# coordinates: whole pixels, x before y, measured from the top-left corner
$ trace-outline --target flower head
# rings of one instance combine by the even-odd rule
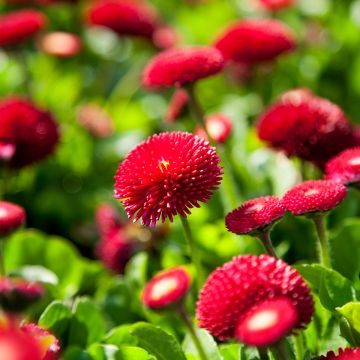
[[[294,327],[298,319],[298,312],[292,301],[285,297],[277,297],[273,299],[268,299],[256,304],[247,311],[240,319],[236,327],[235,334],[235,338],[241,342],[251,346],[262,347],[271,345],[277,342],[290,333]]]
[[[200,327],[204,328],[221,340],[233,338],[240,334],[243,326],[251,329],[251,315],[250,310],[255,311],[254,305],[259,304],[263,310],[268,303],[262,303],[266,300],[273,300],[272,309],[276,308],[277,299],[287,299],[292,305],[296,312],[296,322],[290,327],[292,316],[287,316],[291,319],[282,325],[274,325],[273,329],[281,329],[287,332],[305,327],[310,322],[314,309],[313,301],[309,288],[297,271],[283,261],[267,255],[256,256],[252,255],[236,256],[229,262],[218,268],[210,275],[200,293],[196,312]],[[279,333],[275,330],[273,334]],[[291,310],[287,310],[290,315]],[[254,326],[253,330],[258,328]]]
[[[294,5],[295,1],[296,0],[259,0],[259,2],[264,8],[269,10],[274,11],[289,7]]]
[[[177,213],[186,218],[192,207],[200,207],[199,202],[206,202],[212,197],[212,191],[217,189],[221,181],[221,169],[219,165],[220,159],[213,148],[203,139],[186,132],[160,133],[152,136],[132,150],[120,165],[115,176],[115,197],[119,199],[124,206],[129,218],[142,219],[142,223],[148,226],[154,226],[159,219],[164,222],[167,217],[171,222]]]
[[[274,60],[278,56],[294,49],[296,45],[296,41],[292,32],[286,25],[277,20],[242,20],[228,27],[216,41],[215,46],[223,55],[226,60],[251,64]]]
[[[5,46],[16,45],[31,37],[45,26],[46,22],[46,18],[41,12],[33,10],[19,10],[21,11],[16,11],[0,16],[0,46]]]
[[[123,227],[123,225],[119,219],[119,215],[115,207],[108,203],[101,203],[96,209],[95,218],[95,222],[98,230],[101,235],[105,235],[110,233],[115,229],[119,229]]]
[[[352,348],[347,348],[345,349],[339,349],[339,354],[337,355],[332,351],[328,352],[327,356],[322,356],[318,359],[320,360],[358,360],[360,357],[360,348],[356,348],[350,349]]]
[[[286,209],[295,215],[301,215],[305,214],[330,211],[338,205],[345,199],[347,192],[346,187],[341,183],[329,180],[309,180],[297,185],[288,191],[284,196],[282,200]]]
[[[323,98],[316,96],[306,89],[298,89],[286,93],[260,117],[257,127],[258,135],[260,139],[268,143],[272,148],[283,150],[289,156],[296,156],[306,160],[311,161],[321,166],[327,161],[352,143],[353,139],[351,126],[342,110],[338,106]]]
[[[41,298],[44,294],[44,288],[40,284],[26,281],[21,279],[5,278],[0,278],[0,300],[1,308],[7,312],[22,312],[30,306]]]
[[[0,237],[5,236],[9,234],[23,225],[25,221],[26,215],[24,209],[20,206],[16,204],[9,202],[4,201],[0,201]]]
[[[180,36],[179,35],[175,29],[175,28],[168,26],[158,26],[154,32],[153,37],[152,35],[152,40],[155,46],[160,49],[168,49],[174,47],[179,41]]]
[[[326,167],[325,178],[331,180],[339,181],[345,184],[349,184],[356,183],[360,182],[360,147],[355,147],[350,149],[345,150],[335,157],[327,162]]]
[[[284,216],[285,212],[285,208],[281,200],[280,200],[274,196],[266,196],[253,199],[246,202],[238,208],[227,214],[225,221],[228,230],[237,234],[250,234],[264,231],[274,224],[278,220]]]
[[[169,123],[173,123],[176,120],[182,115],[185,110],[189,100],[189,96],[185,89],[177,89],[174,93],[171,99],[166,112],[165,117],[165,121]]]
[[[74,34],[65,32],[52,32],[46,34],[39,38],[38,45],[41,50],[45,53],[49,55],[57,57],[62,58],[72,57],[76,55],[80,52],[82,45],[80,37]]]
[[[0,161],[7,162],[14,156],[16,149],[15,145],[13,143],[9,142],[1,142],[0,140]]]
[[[152,309],[163,309],[180,302],[188,292],[191,284],[191,277],[185,268],[181,267],[177,267],[165,270],[159,273],[150,280],[145,286],[142,297],[142,301],[145,306]]]
[[[143,2],[135,0],[101,0],[93,3],[89,9],[87,16],[89,24],[94,25],[101,26],[109,28],[120,35],[126,35],[139,36],[151,38],[157,25],[157,13],[153,8]]]
[[[143,74],[143,85],[149,87],[158,87],[181,86],[218,73],[224,68],[224,60],[221,54],[217,49],[210,47],[192,47],[194,48],[169,49],[162,52],[153,58],[147,65]]]
[[[0,101],[0,142],[11,142],[16,148],[15,153],[8,163],[9,167],[20,168],[40,160],[52,153],[59,139],[59,135],[57,126],[50,113],[45,112],[36,108],[33,104],[26,100],[19,98],[11,97]]]
[[[220,113],[216,113],[208,116],[205,120],[206,128],[209,135],[215,142],[222,143],[226,142],[231,133],[233,125],[230,118]]]

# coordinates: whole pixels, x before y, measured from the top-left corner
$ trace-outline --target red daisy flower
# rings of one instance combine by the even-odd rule
[[[224,60],[221,54],[217,49],[210,47],[192,47],[194,48],[171,49],[163,51],[152,59],[146,67],[143,76],[143,85],[149,87],[158,87],[181,86],[218,73],[224,68]]]
[[[120,35],[126,35],[139,36],[151,38],[157,25],[157,13],[153,8],[141,1],[127,0],[101,0],[93,3],[89,10],[87,15],[89,24],[94,25],[103,26],[111,29]]]
[[[42,159],[52,153],[59,139],[59,135],[57,126],[50,113],[45,112],[38,109],[31,103],[24,99],[11,97],[0,101],[0,141],[5,142],[9,142],[15,145],[16,149],[14,156],[8,162],[9,166],[15,168],[20,168]]]
[[[2,309],[8,312],[22,312],[30,306],[41,298],[44,294],[44,288],[40,284],[36,283],[32,283],[21,279],[7,278],[0,278],[0,302]]]
[[[294,5],[295,1],[296,0],[259,0],[260,4],[265,8],[269,10],[274,11],[289,7]]]
[[[81,39],[76,35],[71,33],[61,32],[52,32],[46,34],[39,38],[38,45],[41,51],[52,56],[63,58],[72,57],[76,55],[80,52],[82,46]]]
[[[318,359],[320,360],[358,360],[360,357],[360,348],[356,348],[350,349],[352,348],[347,348],[345,349],[339,349],[339,355],[334,355],[336,354],[332,351],[328,352],[327,356],[322,356]]]
[[[257,304],[250,308],[240,319],[236,327],[235,334],[235,338],[246,345],[260,347],[264,347],[272,345],[280,340],[291,332],[298,320],[298,315],[297,310],[292,301],[285,297],[276,297],[278,298],[264,300],[259,304]]]
[[[115,176],[115,197],[120,199],[125,208],[129,218],[133,217],[135,221],[141,218],[144,225],[154,226],[161,217],[163,223],[167,217],[172,221],[174,215],[179,214],[185,218],[189,213],[192,207],[200,207],[199,202],[206,202],[212,197],[212,191],[217,189],[221,181],[221,169],[219,165],[220,159],[213,148],[203,139],[186,132],[170,132],[152,136],[132,150],[126,158],[120,165]]]
[[[298,89],[286,93],[260,117],[257,127],[258,135],[260,139],[265,141],[274,148],[282,150],[286,152],[288,156],[297,156],[302,159],[314,162],[321,166],[327,161],[352,143],[353,139],[351,126],[342,110],[336,105],[325,99],[313,95],[309,90],[303,89]]]
[[[329,161],[326,165],[326,169],[325,178],[331,180],[339,181],[345,184],[359,183],[360,179],[360,147],[356,147],[349,149],[345,150],[335,157]]]
[[[185,89],[177,89],[174,93],[171,99],[166,112],[165,117],[165,121],[168,123],[172,123],[176,120],[184,113],[189,100],[189,96]]]
[[[236,62],[251,63],[251,64],[273,60],[279,55],[293,50],[296,46],[296,42],[292,30],[278,20],[260,20],[244,20],[236,23],[227,28],[215,43],[215,47],[220,50],[226,60],[231,60]]]
[[[292,329],[302,329],[310,322],[314,309],[313,301],[309,288],[297,271],[284,262],[267,255],[256,256],[252,255],[236,256],[229,262],[218,268],[210,275],[201,291],[197,305],[197,317],[200,327],[204,328],[222,341],[237,336],[237,327],[241,328],[242,320],[247,321],[249,315],[248,311],[261,302],[269,299],[286,298],[291,302],[297,313],[297,319]],[[277,328],[286,328],[278,324]],[[287,326],[291,321],[286,321]],[[287,327],[286,331],[291,331]]]
[[[46,18],[41,12],[33,10],[20,10],[22,11],[17,11],[0,16],[0,46],[5,46],[14,45],[18,44],[31,37],[45,26],[46,22]]]
[[[285,212],[285,208],[281,200],[274,196],[263,196],[265,197],[256,198],[248,201],[228,214],[225,219],[226,226],[228,230],[237,234],[250,234],[264,231],[274,224],[278,220],[284,216]]]
[[[32,323],[28,324],[21,325],[21,329],[24,334],[32,336],[36,340],[40,347],[42,354],[41,360],[57,360],[60,355],[60,345],[58,339],[48,331],[35,324]],[[33,358],[29,358],[28,360]]]
[[[176,30],[173,28],[169,26],[158,26],[154,32],[152,39],[155,46],[160,49],[168,49],[174,47],[179,41],[180,37]]]
[[[341,183],[329,180],[309,180],[297,185],[288,191],[284,196],[282,200],[286,209],[295,215],[301,215],[311,213],[323,212],[330,211],[338,205],[345,199],[347,192],[346,187]]]
[[[161,272],[151,279],[145,286],[142,297],[142,301],[145,306],[152,309],[163,309],[179,303],[187,293],[191,284],[191,277],[185,268],[181,267],[176,267]]]
[[[9,142],[1,142],[0,140],[0,161],[8,162],[13,156],[14,156],[16,148],[14,144]]]
[[[4,201],[0,201],[0,237],[5,236],[9,234],[23,225],[25,221],[26,215],[24,209],[20,206],[16,204],[9,202]]]
[[[119,229],[123,227],[123,225],[120,220],[118,213],[115,207],[108,203],[103,203],[97,207],[95,215],[95,221],[98,231],[99,229],[100,234],[105,235],[111,233],[115,229]]]
[[[207,131],[209,135],[215,142],[222,143],[226,142],[226,141],[230,135],[233,126],[232,122],[230,118],[222,114],[212,114],[205,119],[206,127]]]

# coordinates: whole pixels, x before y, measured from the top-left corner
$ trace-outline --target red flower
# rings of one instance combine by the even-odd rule
[[[232,122],[229,117],[219,113],[215,114],[212,114],[205,119],[206,127],[207,131],[210,136],[215,142],[222,143],[226,142],[226,141],[230,135],[233,126]]]
[[[40,284],[28,282],[24,280],[20,279],[8,278],[0,278],[0,300],[1,308],[7,312],[22,312],[28,308],[31,305],[40,299],[44,294],[44,288]]]
[[[260,4],[265,8],[269,10],[274,11],[289,7],[295,4],[295,0],[259,0]]]
[[[30,324],[21,325],[21,329],[24,334],[32,336],[36,340],[40,347],[42,351],[42,355],[41,360],[57,360],[60,355],[60,345],[58,339],[48,331],[35,324],[30,323]],[[33,359],[30,358],[26,360]]]
[[[26,216],[24,209],[20,206],[16,204],[9,202],[4,201],[0,201],[0,237],[5,236],[9,234],[17,229],[24,224]]]
[[[9,142],[15,145],[16,149],[14,156],[8,162],[9,166],[16,168],[20,168],[42,159],[52,153],[59,139],[58,128],[50,113],[45,112],[38,109],[31,103],[27,100],[14,97],[10,97],[0,101],[0,141],[5,142]]]
[[[332,351],[328,352],[327,356],[322,356],[318,359],[320,360],[358,360],[360,357],[360,348],[356,348],[350,349],[352,348],[347,348],[345,349],[339,349],[339,355],[334,355],[336,354]]]
[[[38,44],[40,49],[44,52],[50,55],[57,57],[64,58],[71,57],[76,55],[80,52],[82,45],[80,38],[76,35],[71,33],[61,32],[52,32],[44,35],[39,39]]]
[[[169,26],[159,26],[154,32],[152,39],[155,46],[160,49],[168,49],[174,47],[179,41],[179,35],[175,29]]]
[[[262,347],[269,346],[277,342],[290,333],[294,327],[298,319],[298,315],[297,310],[292,301],[285,297],[277,297],[277,298],[265,300],[259,304],[256,304],[248,310],[240,320],[236,326],[235,337],[239,341],[251,346]]]
[[[329,161],[326,165],[326,169],[325,178],[331,180],[339,181],[345,184],[359,183],[360,179],[360,147],[356,147],[349,149],[345,150],[335,157]]]
[[[14,144],[10,142],[0,142],[0,161],[8,162],[8,161],[14,156],[16,148]]]
[[[145,306],[152,309],[162,309],[178,303],[182,300],[190,288],[191,282],[191,277],[185,268],[181,267],[176,267],[161,272],[151,279],[145,286],[142,297],[142,301]]]
[[[288,191],[284,196],[282,200],[286,209],[295,215],[301,215],[311,213],[323,212],[330,211],[342,202],[346,198],[347,190],[343,184],[329,180],[310,180],[299,184]]]
[[[313,301],[309,288],[297,271],[284,262],[267,255],[256,256],[252,255],[237,256],[216,270],[210,275],[201,291],[197,305],[197,317],[200,327],[204,328],[222,341],[236,336],[236,330],[244,316],[257,304],[268,299],[287,298],[296,309],[297,320],[292,329],[301,329],[310,322],[314,309]]]
[[[164,51],[153,58],[145,69],[143,76],[143,85],[148,87],[175,86],[181,86],[218,73],[224,68],[224,60],[221,54],[217,49],[210,47],[192,47],[194,48],[171,49]]]
[[[172,97],[168,106],[167,111],[165,115],[165,121],[169,123],[172,123],[182,115],[185,110],[189,100],[189,96],[185,89],[177,89],[174,93]]]
[[[41,13],[37,11],[33,10],[20,10],[22,11],[17,11],[0,16],[0,46],[5,46],[14,45],[18,44],[31,37],[45,26],[46,22],[45,16]]]
[[[95,218],[95,222],[98,230],[99,230],[100,234],[105,235],[111,233],[115,229],[119,229],[123,227],[123,225],[120,220],[118,213],[113,205],[107,203],[103,203],[98,206],[96,210]]]
[[[284,206],[280,200],[274,196],[265,196],[263,197],[253,199],[246,202],[238,208],[227,214],[225,221],[228,230],[237,234],[248,234],[262,232],[265,230],[275,222],[284,216],[285,210]]]
[[[282,150],[286,152],[288,156],[297,156],[305,160],[312,161],[321,166],[328,160],[337,154],[352,143],[353,139],[351,126],[342,110],[338,106],[323,98],[318,97],[312,94],[309,90],[303,89],[299,89],[285,93],[280,100],[270,107],[261,117],[258,123],[257,129],[259,138],[265,141],[274,148]]]
[[[141,36],[151,38],[157,25],[157,14],[153,8],[141,1],[127,0],[101,0],[93,3],[89,10],[87,15],[89,24],[94,25],[103,26],[111,29],[120,35],[126,35]]]
[[[296,42],[292,30],[278,20],[244,20],[236,23],[227,28],[215,43],[215,47],[220,50],[226,60],[231,60],[236,62],[251,63],[256,63],[273,60],[279,55],[292,50],[296,47]]]
[[[183,132],[172,132],[154,135],[150,137],[131,151],[124,161],[120,164],[115,177],[115,197],[120,199],[125,208],[129,218],[134,217],[135,221],[141,218],[144,225],[154,226],[161,217],[163,223],[167,217],[172,221],[174,216],[178,213],[185,218],[189,213],[192,207],[200,207],[199,202],[207,202],[212,196],[212,190],[216,190],[221,181],[221,169],[219,165],[220,159],[213,148],[205,140],[191,134]]]

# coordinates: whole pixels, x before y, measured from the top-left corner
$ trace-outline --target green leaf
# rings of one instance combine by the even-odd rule
[[[118,351],[116,354],[116,360],[155,360],[155,358],[149,354],[146,350],[143,349],[138,347],[126,346],[122,346]]]
[[[240,345],[238,344],[223,344],[219,346],[219,350],[221,355],[224,360],[237,360],[239,359]]]
[[[354,330],[360,333],[360,302],[349,302],[343,306],[336,309],[338,312],[346,318]]]
[[[118,349],[116,346],[110,345],[105,345],[97,343],[93,343],[87,350],[93,360],[117,360],[117,356]]]
[[[138,342],[136,338],[130,334],[130,331],[132,327],[132,325],[124,325],[112,329],[105,337],[104,341],[108,344],[112,344],[119,347],[123,345],[137,345]]]
[[[145,284],[147,280],[148,255],[147,253],[141,252],[134,256],[129,262],[126,267],[125,273],[127,281],[134,286],[142,288]]]
[[[94,360],[87,351],[85,351],[78,347],[73,347],[73,346],[66,349],[61,358],[63,360]]]
[[[139,342],[139,345],[157,358],[157,360],[185,360],[186,358],[180,346],[173,336],[170,335],[164,331],[160,328],[146,323],[141,323],[134,324],[131,334],[137,337]]]
[[[32,265],[34,266],[25,266],[11,272],[11,275],[15,275],[20,277],[26,280],[34,282],[40,282],[54,285],[58,285],[59,281],[57,275],[53,272],[42,266],[38,266]]]

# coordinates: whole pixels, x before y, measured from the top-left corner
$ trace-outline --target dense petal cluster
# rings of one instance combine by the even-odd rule
[[[172,123],[180,117],[185,111],[187,105],[189,101],[189,96],[185,89],[177,89],[174,93],[168,105],[168,107],[165,116],[165,121],[169,123]]]
[[[171,222],[177,213],[186,218],[192,207],[200,207],[199,202],[206,202],[212,197],[212,191],[217,189],[221,181],[221,174],[220,159],[214,148],[209,146],[208,142],[201,138],[185,132],[172,132],[153,135],[133,149],[119,166],[115,178],[115,197],[121,200],[129,217],[135,220],[142,219],[142,223],[148,226],[154,226],[159,219],[164,222],[167,217]]]
[[[212,140],[219,143],[223,143],[227,140],[231,133],[233,126],[231,119],[228,116],[218,113],[207,116],[205,120],[206,128],[208,133]]]
[[[20,206],[16,204],[9,202],[4,201],[0,201],[0,237],[5,236],[12,232],[24,224],[26,217],[25,210]]]
[[[229,262],[218,268],[210,275],[201,291],[197,305],[197,317],[200,327],[204,328],[222,341],[236,336],[236,329],[241,320],[254,305],[268,299],[287,298],[295,308],[297,313],[297,321],[292,329],[300,329],[304,327],[310,322],[314,309],[313,300],[308,286],[298,272],[283,261],[267,255],[256,256],[252,255],[236,256]]]
[[[142,297],[142,301],[145,306],[152,309],[163,309],[176,304],[182,300],[189,290],[191,283],[191,278],[187,270],[183,267],[177,267],[175,268],[165,270],[159,273],[150,280],[145,286]]]
[[[269,10],[274,11],[289,7],[294,5],[295,1],[296,0],[259,0],[259,3],[265,8]]]
[[[260,139],[266,142],[272,147],[283,151],[289,156],[296,156],[306,160],[311,161],[321,166],[327,161],[353,142],[352,128],[344,113],[338,106],[323,98],[316,96],[306,89],[298,89],[286,93],[260,117],[257,127],[258,135]]]
[[[46,22],[46,18],[41,12],[33,10],[19,10],[21,11],[16,11],[0,16],[0,46],[5,46],[16,45],[31,37],[45,26]]]
[[[26,281],[21,279],[5,278],[0,278],[0,304],[2,309],[8,312],[22,312],[30,306],[41,298],[44,294],[44,288],[40,284]]]
[[[356,147],[349,149],[345,150],[335,157],[327,162],[325,169],[325,178],[332,180],[339,181],[345,184],[349,184],[356,183],[360,182],[360,147]]]
[[[181,86],[218,73],[224,68],[224,60],[222,55],[217,49],[210,47],[191,47],[193,48],[170,49],[163,51],[152,59],[145,68],[142,81],[144,86],[149,87],[158,87]]]
[[[52,153],[59,139],[58,128],[50,113],[40,110],[27,100],[13,97],[9,97],[0,101],[0,142],[9,142],[15,145],[16,149],[15,153],[8,163],[12,168],[20,168],[42,159]]]
[[[322,356],[318,359],[320,360],[358,360],[360,357],[360,348],[356,348],[350,349],[352,348],[347,348],[345,349],[339,349],[339,354],[337,355],[332,351],[330,351],[326,356]]]
[[[135,0],[100,0],[93,3],[89,9],[87,15],[89,24],[107,27],[114,31],[120,35],[126,35],[139,36],[151,38],[157,25],[157,13],[153,8],[143,2]]]
[[[274,196],[265,196],[250,200],[228,214],[225,219],[226,226],[228,230],[237,234],[249,234],[264,231],[276,221],[283,217],[285,212],[285,208],[281,200]]]
[[[292,32],[286,25],[277,20],[257,20],[246,20],[240,21],[228,27],[216,41],[215,46],[223,55],[226,60],[231,60],[237,62],[248,63],[253,64],[273,60],[281,54],[291,51],[296,47],[296,41]]]
[[[39,48],[44,52],[52,56],[63,58],[71,57],[76,55],[81,51],[82,43],[80,37],[75,34],[64,32],[52,32],[46,34],[39,38],[38,43]]]
[[[256,304],[248,310],[240,320],[236,326],[235,334],[235,338],[241,342],[247,345],[259,347],[269,346],[277,342],[289,334],[294,327],[298,319],[298,313],[292,301],[285,297],[277,297],[277,298],[265,300],[259,304]]]
[[[309,180],[297,185],[288,191],[284,196],[282,200],[286,209],[295,215],[301,215],[311,213],[324,212],[332,210],[344,200],[347,194],[347,188],[341,183],[329,180]]]

